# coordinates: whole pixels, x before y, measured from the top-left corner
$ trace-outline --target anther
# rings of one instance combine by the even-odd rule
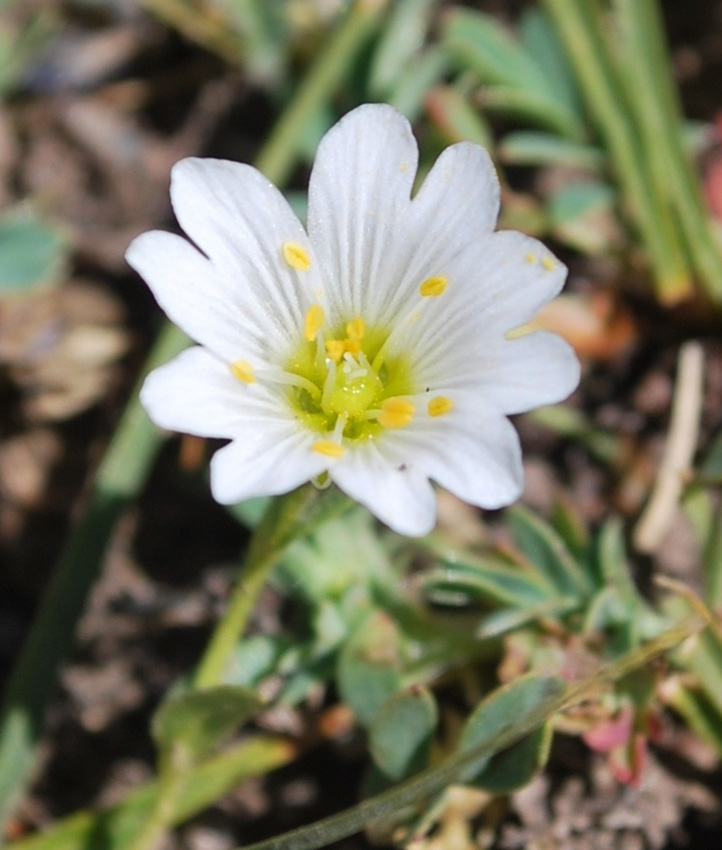
[[[534,264],[537,262],[538,258],[536,254],[532,253],[528,253],[525,257],[525,261],[530,264]]]
[[[430,416],[437,417],[445,414],[450,411],[453,406],[453,400],[444,396],[437,396],[428,401],[428,412]]]
[[[346,324],[346,333],[349,340],[360,340],[363,338],[365,331],[365,324],[362,317],[357,317]]]
[[[313,304],[308,310],[306,315],[304,328],[306,339],[310,341],[315,340],[318,333],[321,329],[323,325],[325,317],[323,309],[320,304]]]
[[[436,277],[432,277],[424,281],[419,288],[419,293],[424,297],[437,297],[444,293],[448,285],[448,280],[444,277],[438,276]]]
[[[341,457],[344,453],[344,447],[338,443],[330,440],[319,440],[312,444],[312,449],[317,452],[328,457],[335,458]]]
[[[244,360],[236,360],[231,365],[231,371],[235,378],[243,383],[248,384],[256,383],[256,378],[255,373],[251,364]]]
[[[307,251],[299,244],[291,242],[285,242],[282,247],[282,253],[285,260],[291,267],[301,271],[305,271],[311,266],[311,259]]]
[[[345,345],[343,340],[326,340],[325,345],[327,356],[338,363],[341,360],[345,351]]]
[[[405,399],[397,398],[389,398],[384,401],[381,406],[381,411],[378,417],[378,421],[383,427],[390,428],[402,428],[408,426],[411,422],[413,418],[415,410],[414,404]]]
[[[556,269],[556,264],[554,260],[549,256],[545,256],[542,261],[542,264],[544,268],[550,271]]]

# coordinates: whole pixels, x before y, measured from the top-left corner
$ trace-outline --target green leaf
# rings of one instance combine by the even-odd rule
[[[559,500],[554,503],[551,519],[551,523],[556,532],[560,535],[575,558],[580,559],[584,557],[588,551],[590,540],[590,535],[579,510],[571,501]]]
[[[253,688],[266,677],[277,671],[277,667],[279,660],[291,645],[291,640],[281,635],[270,635],[256,634],[240,641],[233,655],[226,677],[226,683],[235,686],[242,686],[246,688]]]
[[[486,106],[509,115],[517,116],[573,137],[579,137],[582,133],[578,117],[557,96],[542,68],[492,16],[471,10],[456,10],[448,15],[442,35],[442,43],[459,62],[477,73],[483,83],[489,84],[494,88],[485,88],[482,93]]]
[[[663,695],[665,703],[670,706],[683,717],[686,723],[694,733],[711,744],[722,756],[722,711],[719,705],[711,700],[704,692],[684,684],[679,678],[667,679],[664,685]]]
[[[283,556],[280,572],[282,578],[296,595],[301,595],[313,604],[320,604],[325,601],[341,599],[351,588],[361,588],[377,576],[381,581],[390,570],[389,558],[374,530],[373,521],[369,513],[355,505],[349,512],[318,527],[309,538],[292,543]]]
[[[161,765],[173,769],[186,769],[200,760],[244,722],[254,716],[261,710],[263,703],[255,692],[240,686],[224,685],[202,690],[183,692],[172,695],[166,699],[154,716],[152,732],[160,754]]]
[[[469,601],[479,601],[523,608],[554,597],[554,590],[538,576],[518,566],[511,566],[503,562],[486,558],[475,558],[465,555],[463,561],[458,557],[442,557],[440,566],[429,573],[424,582],[424,589],[435,601],[463,603]]]
[[[534,776],[544,765],[548,758],[553,732],[550,722],[492,758],[486,768],[475,778],[473,785],[493,794],[504,794],[509,793],[529,783]]]
[[[715,629],[710,628],[700,635],[696,636],[691,647],[683,647],[674,660],[685,669],[693,673],[696,678],[699,689],[713,705],[718,713],[722,714],[722,638]]]
[[[407,67],[399,77],[393,89],[386,98],[389,103],[413,121],[417,119],[422,112],[428,91],[446,75],[449,69],[450,59],[447,53],[441,47],[433,46],[424,51],[411,66]]]
[[[428,763],[432,736],[438,721],[438,710],[433,695],[424,687],[414,687],[396,694],[388,700],[376,716],[369,730],[369,741],[371,754],[375,762],[387,777],[393,780],[399,780],[416,772]]]
[[[478,94],[479,103],[486,109],[495,113],[539,126],[568,137],[577,138],[582,134],[575,117],[571,115],[557,102],[545,99],[530,91],[501,85],[494,85],[483,88]]]
[[[477,72],[484,82],[499,84],[514,89],[524,90],[542,100],[550,100],[553,94],[538,66],[498,22],[493,16],[472,10],[456,9],[447,16],[442,35],[442,41],[454,55],[469,67]]]
[[[388,100],[389,94],[410,65],[414,66],[418,60],[417,55],[423,46],[428,29],[434,0],[402,0],[393,6],[374,54],[369,72],[368,87],[372,99]]]
[[[498,154],[502,162],[514,165],[531,165],[536,166],[551,165],[579,169],[596,173],[604,167],[607,157],[602,150],[587,144],[538,131],[516,131],[506,135],[498,145]]]
[[[628,559],[623,527],[620,518],[611,518],[605,522],[600,531],[597,542],[599,572],[602,587],[615,587],[628,610],[633,611],[641,601],[628,566]]]
[[[560,618],[580,608],[580,600],[576,597],[557,596],[539,603],[520,608],[508,608],[492,612],[481,619],[476,627],[475,636],[480,640],[487,640],[519,629],[531,623],[548,618]]]
[[[557,100],[561,102],[570,113],[576,114],[581,122],[584,118],[580,94],[573,69],[567,57],[564,46],[549,16],[540,8],[534,6],[525,10],[520,19],[519,28],[521,44],[538,65],[545,77],[548,86]]]
[[[556,678],[527,674],[504,686],[497,689],[484,699],[469,717],[462,732],[457,749],[460,754],[493,740],[502,733],[513,728],[516,718],[526,717],[546,701],[564,690],[564,683]],[[541,727],[493,758],[483,757],[464,772],[462,781],[466,784],[487,788],[512,788],[524,783],[543,762],[548,752],[549,734]]]
[[[515,542],[531,564],[563,595],[587,596],[591,589],[589,578],[584,573],[559,534],[547,523],[527,508],[517,505],[506,512],[510,523]]]
[[[361,724],[369,727],[385,702],[401,688],[400,655],[399,644],[400,636],[396,625],[388,615],[382,612],[374,611],[360,623],[345,645],[339,657],[337,679],[340,694],[352,709]]]
[[[560,240],[582,252],[592,255],[597,255],[608,251],[620,241],[620,234],[614,209],[617,201],[617,194],[610,185],[599,181],[588,180],[574,182],[562,187],[550,197],[547,208],[553,233]]]
[[[25,293],[39,287],[48,286],[58,283],[63,275],[68,253],[67,242],[57,229],[45,223],[29,211],[14,211],[0,220],[0,296]]]

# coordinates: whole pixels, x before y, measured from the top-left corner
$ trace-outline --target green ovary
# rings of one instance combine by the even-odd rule
[[[386,399],[414,394],[415,389],[407,356],[390,354],[373,365],[389,333],[376,329],[365,329],[361,339],[346,339],[342,325],[324,336],[331,344],[346,343],[352,350],[337,358],[330,356],[323,341],[302,339],[297,350],[285,365],[285,372],[307,380],[315,389],[297,386],[289,387],[288,399],[296,415],[305,421],[310,428],[320,434],[333,434],[357,441],[373,439],[385,429],[377,420],[378,413]]]

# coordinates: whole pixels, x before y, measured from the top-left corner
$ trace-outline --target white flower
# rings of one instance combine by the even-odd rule
[[[579,365],[570,347],[559,337],[542,331],[510,339],[507,334],[530,320],[562,287],[567,270],[540,242],[517,232],[493,232],[499,207],[499,184],[486,151],[468,142],[446,148],[412,200],[418,153],[408,121],[388,105],[365,105],[345,116],[321,141],[310,180],[307,230],[302,226],[278,190],[249,165],[210,159],[185,159],[173,168],[171,194],[179,224],[194,243],[165,232],[140,235],[128,250],[128,262],[145,278],[168,317],[199,344],[150,374],[140,396],[152,419],[163,428],[232,441],[211,460],[211,490],[220,503],[233,503],[264,494],[282,494],[311,479],[329,478],[397,532],[416,536],[432,530],[437,502],[430,479],[472,504],[495,509],[519,497],[523,481],[519,440],[507,416],[564,399],[578,384]]]

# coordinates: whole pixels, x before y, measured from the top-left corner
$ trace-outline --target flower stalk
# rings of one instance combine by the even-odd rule
[[[253,534],[239,579],[233,591],[224,614],[210,640],[193,678],[193,687],[197,689],[208,688],[222,683],[238,641],[245,629],[270,572],[284,548],[297,537],[311,532],[315,526],[346,509],[352,503],[336,488],[321,491],[310,483],[287,494],[273,499]]]

